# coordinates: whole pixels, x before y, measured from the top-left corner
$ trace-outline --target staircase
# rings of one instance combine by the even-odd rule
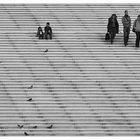
[[[140,135],[140,49],[135,49],[135,34],[131,32],[128,46],[124,48],[123,41],[123,29],[121,19],[124,14],[124,10],[128,10],[132,20],[132,25],[140,11],[140,5],[136,4],[114,4],[116,5],[108,4],[49,4],[1,4],[0,7],[0,91],[0,136],[22,136],[26,135],[33,136],[135,136]],[[117,34],[113,45],[104,40],[108,19],[113,12],[117,14],[120,27],[120,34]],[[36,36],[36,32],[39,25],[43,27],[46,25],[46,22],[50,22],[53,32],[53,40],[39,40]],[[48,48],[48,52],[44,51]]]

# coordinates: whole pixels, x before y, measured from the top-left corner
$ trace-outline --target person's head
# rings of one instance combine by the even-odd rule
[[[124,14],[125,12],[125,16],[128,16],[128,10],[125,10]]]
[[[112,14],[112,18],[115,19],[117,17],[116,14]]]
[[[140,19],[140,15],[139,14],[137,18],[138,18],[139,21]]]
[[[45,24],[48,26],[50,26],[50,23],[48,22]]]
[[[43,29],[39,26],[38,29],[40,31]]]

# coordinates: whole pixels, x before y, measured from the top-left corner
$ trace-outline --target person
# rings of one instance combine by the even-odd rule
[[[42,28],[39,26],[37,31],[37,35],[36,36],[40,38],[38,39],[43,39],[44,35]]]
[[[123,29],[124,35],[124,45],[127,46],[128,44],[129,37],[131,25],[131,19],[129,15],[128,16],[128,12],[129,11],[125,10],[125,14],[122,18]]]
[[[140,37],[140,16],[139,14],[136,20],[135,19],[133,26],[133,30],[136,34],[136,41],[135,46],[138,47],[139,47]]]
[[[113,41],[117,33],[119,33],[119,24],[118,23],[116,14],[112,14],[112,15],[108,20],[108,25],[107,26],[108,32],[110,35],[111,40],[111,44],[113,44]]]
[[[50,37],[51,40],[52,38],[52,28],[50,27],[50,23],[48,21],[44,29],[45,35],[45,39],[48,39],[48,34]]]

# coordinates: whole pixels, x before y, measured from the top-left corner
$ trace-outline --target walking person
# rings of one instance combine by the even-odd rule
[[[125,10],[125,14],[122,18],[123,29],[124,35],[124,45],[127,46],[128,44],[129,37],[131,25],[131,19],[129,15],[128,16],[128,12],[129,11]]]
[[[52,38],[52,28],[50,27],[50,23],[48,21],[44,29],[45,35],[45,39],[49,39],[48,38],[49,35],[51,40]]]
[[[135,46],[138,47],[139,47],[140,37],[140,16],[139,14],[137,18],[134,22],[133,27],[133,32],[137,33],[136,34],[136,41]]]
[[[43,39],[44,35],[42,28],[39,26],[37,31],[37,35],[36,35],[39,39]]]
[[[112,15],[108,20],[108,26],[107,26],[109,34],[110,34],[111,42],[112,45],[114,40],[114,39],[116,35],[119,31],[119,24],[118,23],[116,14],[112,14]]]

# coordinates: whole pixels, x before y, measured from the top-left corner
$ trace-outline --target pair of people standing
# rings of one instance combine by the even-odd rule
[[[119,33],[119,23],[118,23],[116,14],[112,14],[112,15],[108,20],[108,26],[107,26],[109,34],[110,34],[111,42],[112,45],[113,43],[113,41],[117,33]],[[129,14],[128,16],[128,12],[126,9],[125,14],[122,18],[123,28],[124,26],[123,30],[124,34],[124,45],[127,46],[128,44],[129,37],[131,25],[131,20]]]
[[[39,39],[44,39],[42,38],[48,39],[48,35],[49,36],[51,40],[52,38],[52,27],[51,29],[50,24],[48,21],[46,25],[44,28],[44,34],[42,29],[39,25],[37,33],[37,37],[39,37]]]
[[[116,14],[111,14],[113,15],[109,18],[108,23],[108,31],[110,35],[111,40],[111,44],[112,44],[115,37],[118,32],[119,34],[119,25],[118,23]],[[129,37],[131,26],[131,19],[129,15],[128,16],[128,12],[129,11],[125,10],[125,14],[122,18],[123,29],[124,37],[124,45],[127,46],[128,44]],[[135,21],[133,26],[133,30],[136,34],[136,42],[135,46],[138,47],[139,47],[140,35],[140,14],[137,19]]]

